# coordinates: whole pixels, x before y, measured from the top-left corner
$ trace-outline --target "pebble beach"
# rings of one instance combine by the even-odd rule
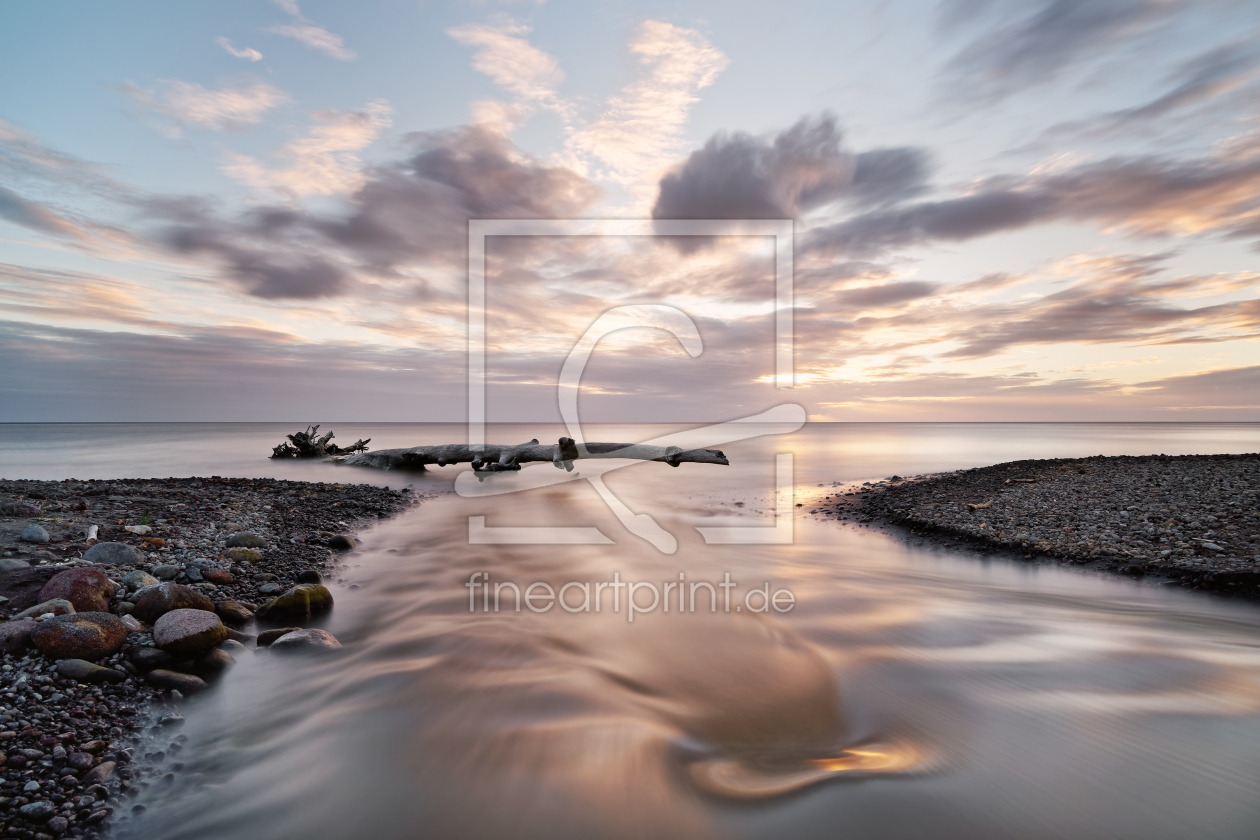
[[[969,546],[985,551],[1002,551],[1025,561],[1053,562],[1137,577],[1155,576],[1170,585],[1252,598],[1260,596],[1260,454],[1231,455],[1131,456],[1017,461],[937,475],[895,476],[858,486],[839,488],[809,504],[811,511],[822,516],[868,524],[891,525],[940,544]]]
[[[419,494],[366,485],[214,477],[102,481],[0,480],[0,676],[0,836],[52,840],[62,837],[97,837],[134,806],[128,799],[182,769],[181,702],[208,688],[242,655],[321,654],[340,644],[317,626],[332,608],[344,563],[357,547],[356,532],[419,501]]]

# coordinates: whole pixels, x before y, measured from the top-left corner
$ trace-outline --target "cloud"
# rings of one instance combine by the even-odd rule
[[[85,234],[79,227],[43,206],[27,200],[0,185],[0,218],[10,222],[38,232],[71,237],[77,239],[86,238]]]
[[[174,126],[173,134],[178,135],[180,126],[191,126],[213,130],[233,129],[260,122],[265,113],[289,100],[282,90],[262,82],[252,82],[233,87],[209,89],[197,84],[183,81],[166,81],[157,92],[146,91],[130,83],[122,87],[135,103],[167,118]]]
[[[1129,346],[1215,343],[1260,338],[1260,274],[1164,277],[1169,255],[1146,256],[1079,256],[1061,261],[1041,277],[990,275],[962,285],[944,286],[916,281],[900,281],[838,291],[812,308],[798,310],[796,332],[800,348],[818,362],[913,352],[941,360],[986,358],[1014,348],[1041,345],[1104,344]],[[1034,281],[1068,283],[1056,292],[984,301],[982,297],[1022,283],[1031,285]],[[1212,298],[1251,293],[1250,299],[1209,302]],[[1195,299],[1199,306],[1173,305],[1174,299]]]
[[[349,292],[357,275],[389,274],[417,264],[437,264],[448,269],[466,264],[467,220],[475,218],[565,218],[579,213],[600,194],[594,186],[573,171],[540,163],[517,150],[506,137],[472,125],[447,131],[412,134],[405,138],[414,151],[403,160],[364,172],[362,185],[349,199],[349,214],[325,217],[296,207],[259,207],[236,219],[224,219],[203,202],[189,199],[150,202],[146,212],[162,226],[157,238],[179,254],[203,254],[219,260],[228,279],[250,295],[270,299],[315,299]]]
[[[1043,142],[1073,135],[1088,138],[1098,138],[1134,130],[1151,131],[1181,124],[1190,119],[1199,119],[1207,109],[1229,110],[1237,114],[1250,114],[1249,103],[1257,97],[1257,89],[1253,82],[1260,70],[1260,47],[1249,40],[1215,46],[1184,62],[1165,78],[1167,89],[1159,95],[1137,106],[1117,110],[1094,117],[1057,124],[1043,132]]]
[[[1049,82],[1074,65],[1090,61],[1169,22],[1189,5],[1185,0],[1038,0],[1028,3],[994,3],[971,0],[949,0],[942,6],[947,29],[979,24],[984,29],[946,64],[951,92],[958,96],[1001,98],[1028,87]]]
[[[698,91],[712,84],[728,63],[728,59],[698,32],[658,21],[646,21],[628,48],[647,72],[611,99],[602,115],[571,134],[566,145],[568,152],[576,158],[597,160],[606,167],[594,177],[610,180],[639,191],[654,191],[659,174],[672,162],[682,138],[682,131],[692,106],[698,99]]]
[[[530,44],[523,36],[531,31],[529,27],[512,21],[505,21],[496,25],[472,24],[449,29],[448,34],[461,44],[476,48],[473,65],[476,70],[488,76],[498,85],[525,102],[542,105],[555,103],[557,97],[556,90],[565,77],[555,58]]]
[[[812,119],[807,118],[768,141],[741,132],[715,135],[702,148],[692,153],[680,166],[660,180],[658,197],[651,213],[657,219],[785,219],[840,197],[854,180],[854,157],[841,150],[841,133],[830,115]]]
[[[1260,146],[1253,140],[1224,147],[1204,158],[1118,157],[1020,176],[998,176],[970,185],[966,195],[875,210],[814,231],[808,239],[809,246],[825,252],[861,256],[942,241],[959,241],[1055,221],[1098,222],[1117,232],[1143,237],[1167,237],[1215,234],[1239,238],[1260,238]]]
[[[253,62],[257,62],[263,58],[262,53],[255,49],[251,48],[235,48],[226,37],[221,36],[216,39],[216,43],[227,52],[235,57],[246,59]]]
[[[357,58],[357,54],[345,46],[343,38],[312,22],[303,15],[296,0],[276,0],[277,4],[295,20],[293,24],[272,26],[266,31],[296,40],[311,48],[342,61],[352,61]]]
[[[364,184],[360,158],[354,153],[370,145],[391,122],[392,109],[385,101],[371,102],[363,111],[347,112],[331,110],[317,112],[311,116],[318,125],[303,138],[286,144],[277,155],[292,161],[291,165],[281,168],[268,168],[253,157],[231,153],[228,164],[223,167],[226,173],[248,185],[293,196],[338,194],[353,192]]]

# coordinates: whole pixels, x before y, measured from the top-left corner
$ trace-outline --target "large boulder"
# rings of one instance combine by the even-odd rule
[[[74,680],[79,683],[90,684],[119,683],[126,680],[127,674],[113,668],[102,667],[81,659],[61,659],[57,665],[57,672],[61,677]]]
[[[117,652],[126,641],[128,629],[118,617],[106,612],[79,612],[73,614],[58,616],[41,621],[31,630],[31,642],[45,655],[54,659],[81,659],[93,661]]]
[[[54,566],[34,566],[0,572],[0,595],[9,599],[6,605],[10,610],[20,611],[42,602],[39,595],[44,585],[55,575],[66,568]]]
[[[263,548],[267,546],[267,541],[262,537],[250,532],[239,532],[230,537],[226,542],[226,546],[230,548],[238,547],[253,548]]]
[[[40,601],[47,601],[58,599],[63,599],[70,602],[78,612],[108,612],[109,602],[115,588],[114,584],[100,569],[81,567],[67,570],[54,575],[40,591]]]
[[[154,625],[153,636],[155,644],[161,649],[178,657],[197,654],[215,647],[227,638],[226,628],[214,612],[196,609],[176,609],[161,616]]]
[[[333,597],[327,588],[318,584],[299,584],[261,607],[256,614],[257,620],[270,624],[305,624],[331,610],[333,606]]]
[[[151,589],[137,600],[132,613],[137,619],[149,624],[154,624],[163,615],[173,610],[180,609],[203,610],[213,612],[214,608],[213,602],[206,596],[187,586],[167,581]]]
[[[36,621],[25,619],[8,621],[0,625],[0,654],[9,654],[16,653],[30,646],[31,631],[38,625]]]
[[[84,561],[102,565],[131,565],[143,562],[145,558],[142,552],[130,545],[118,542],[99,542],[87,550],[82,557]]]
[[[341,643],[331,634],[321,629],[302,629],[285,634],[270,645],[270,650],[275,653],[283,654],[306,653],[327,653],[341,648]]]
[[[76,612],[74,605],[69,601],[61,598],[55,598],[26,609],[15,615],[13,619],[35,618],[46,614],[61,615],[70,614]]]

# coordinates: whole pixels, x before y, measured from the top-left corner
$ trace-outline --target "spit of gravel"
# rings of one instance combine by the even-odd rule
[[[942,474],[907,477],[896,476],[854,487],[839,487],[808,505],[812,513],[834,518],[899,526],[936,541],[1010,553],[1026,560],[1049,560],[1132,576],[1155,575],[1177,585],[1248,597],[1260,596],[1260,454],[1172,456],[1162,455],[1025,460]]]

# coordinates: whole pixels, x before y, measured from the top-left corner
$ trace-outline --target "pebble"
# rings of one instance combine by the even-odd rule
[[[42,544],[50,542],[51,538],[47,530],[40,525],[36,524],[31,524],[22,531],[19,538],[25,542]]]

